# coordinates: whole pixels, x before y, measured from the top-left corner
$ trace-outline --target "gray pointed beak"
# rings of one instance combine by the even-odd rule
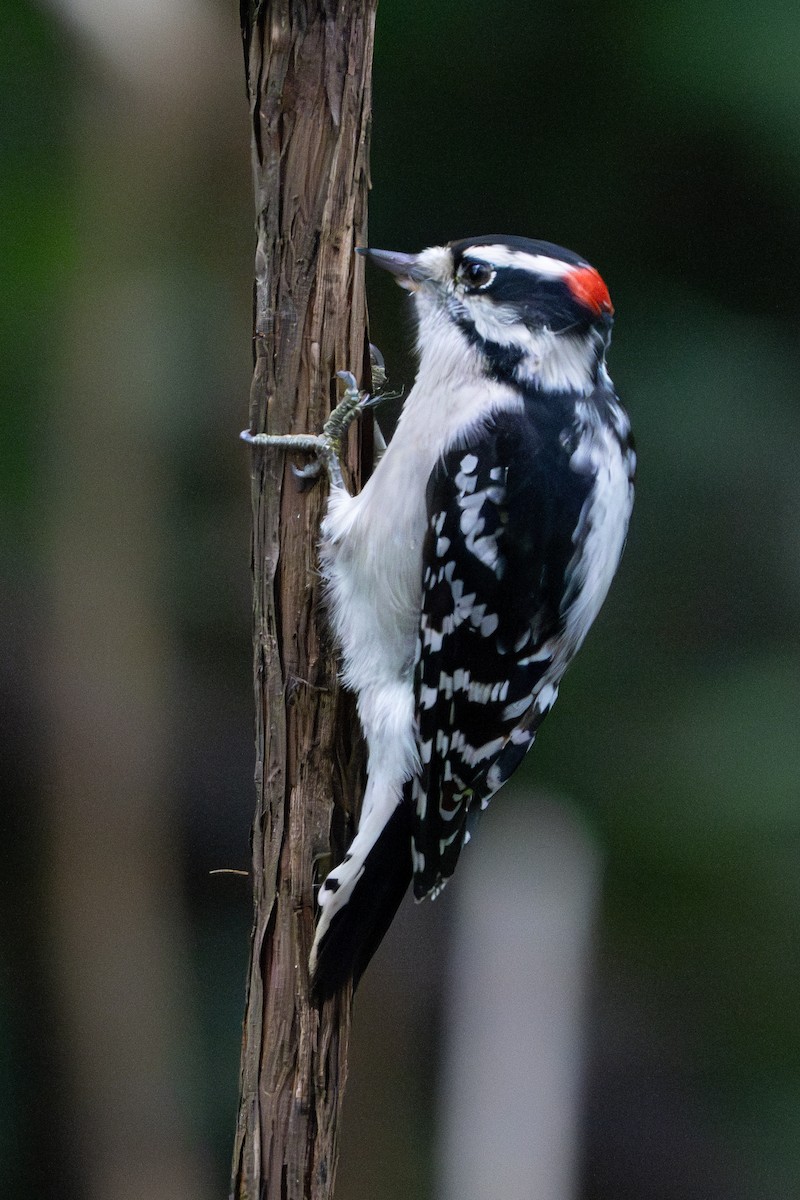
[[[371,262],[395,276],[399,285],[409,290],[414,290],[422,280],[422,276],[417,270],[417,256],[398,252],[381,250],[364,247],[357,247],[356,252],[365,256]]]

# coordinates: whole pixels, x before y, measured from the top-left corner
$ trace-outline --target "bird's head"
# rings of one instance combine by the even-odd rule
[[[393,274],[400,285],[413,294],[416,308],[421,369],[449,374],[460,355],[465,369],[477,369],[501,382],[553,392],[592,390],[610,337],[613,309],[606,285],[595,269],[579,256],[550,243],[509,236],[490,235],[470,238],[427,249],[415,255],[370,249],[362,251],[371,261]]]

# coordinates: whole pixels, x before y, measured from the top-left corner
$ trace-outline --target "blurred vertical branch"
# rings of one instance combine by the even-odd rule
[[[121,23],[97,5],[74,10],[76,40],[69,42],[83,65],[62,100],[69,126],[70,184],[62,197],[64,227],[74,228],[72,250],[54,264],[51,302],[60,315],[46,355],[49,385],[40,398],[37,524],[44,530],[41,580],[27,601],[38,632],[28,648],[27,671],[35,672],[48,721],[37,751],[47,779],[43,812],[47,831],[36,889],[42,887],[56,1022],[47,1024],[36,1006],[31,1013],[43,1056],[57,1064],[38,1079],[27,1065],[19,1072],[30,1088],[33,1129],[46,1128],[69,1157],[63,1162],[38,1149],[51,1175],[37,1169],[18,1194],[0,1165],[0,1195],[80,1195],[88,1200],[204,1200],[214,1194],[207,1162],[186,1107],[198,1047],[196,994],[188,951],[191,941],[175,827],[181,636],[169,610],[169,533],[178,487],[171,453],[183,391],[194,382],[201,358],[199,337],[185,338],[186,318],[176,290],[186,278],[175,230],[218,199],[206,164],[223,153],[218,131],[233,110],[234,88],[223,55],[225,27],[213,16],[176,20],[164,6],[139,6]],[[29,935],[39,924],[20,907],[14,918]],[[210,300],[201,287],[191,299],[201,313]],[[47,1124],[59,1112],[66,1143]],[[55,1088],[62,1059],[69,1092]],[[43,1115],[38,1093],[49,1093]],[[32,809],[31,828],[43,834]]]
[[[332,1195],[336,1163],[338,1118],[344,1092],[352,997],[346,992],[317,1010],[309,1005],[307,963],[313,931],[313,860],[329,852],[332,831],[340,856],[363,766],[352,702],[338,690],[335,656],[319,626],[316,554],[324,489],[300,494],[283,455],[255,451],[252,472],[254,615],[254,666],[257,805],[253,829],[254,922],[243,1038],[240,1103],[232,1175],[232,1196],[276,1200],[322,1200]],[[280,433],[319,429],[334,400],[336,369],[368,370],[364,287],[352,250],[365,237],[372,51],[376,0],[357,0],[349,5],[331,0],[242,0],[241,18],[251,116],[257,238],[254,301],[254,372],[251,393],[251,429]],[[356,480],[369,431],[360,429],[346,463]]]

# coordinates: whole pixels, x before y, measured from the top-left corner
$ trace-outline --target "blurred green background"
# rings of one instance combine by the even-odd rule
[[[402,251],[469,234],[499,231],[549,239],[580,251],[603,272],[618,311],[610,370],[633,418],[640,454],[639,493],[628,549],[610,600],[525,768],[521,786],[560,796],[598,871],[574,1193],[581,1200],[779,1200],[800,1194],[800,469],[800,237],[800,12],[794,4],[585,3],[386,0],[377,15],[370,241]],[[197,0],[153,7],[127,0],[2,1],[0,52],[0,379],[0,788],[4,821],[0,891],[0,1185],[3,1197],[208,1197],[225,1195],[235,1107],[250,905],[246,880],[210,869],[247,867],[252,794],[248,457],[236,439],[247,418],[253,225],[246,107],[236,5]],[[447,948],[465,884],[458,877],[436,906],[407,907],[359,992],[339,1194],[342,1200],[426,1200],[440,1194],[441,1063],[457,966]],[[401,296],[385,279],[371,280],[371,327],[396,385],[414,378]],[[499,798],[483,825],[512,821],[518,806]]]

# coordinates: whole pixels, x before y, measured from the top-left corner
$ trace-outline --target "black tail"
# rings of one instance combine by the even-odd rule
[[[367,855],[360,875],[346,904],[334,914],[316,949],[316,959],[311,984],[312,996],[321,1002],[336,992],[352,977],[355,987],[387,931],[408,888],[412,877],[411,840],[411,809],[408,801],[402,800],[397,806]]]

